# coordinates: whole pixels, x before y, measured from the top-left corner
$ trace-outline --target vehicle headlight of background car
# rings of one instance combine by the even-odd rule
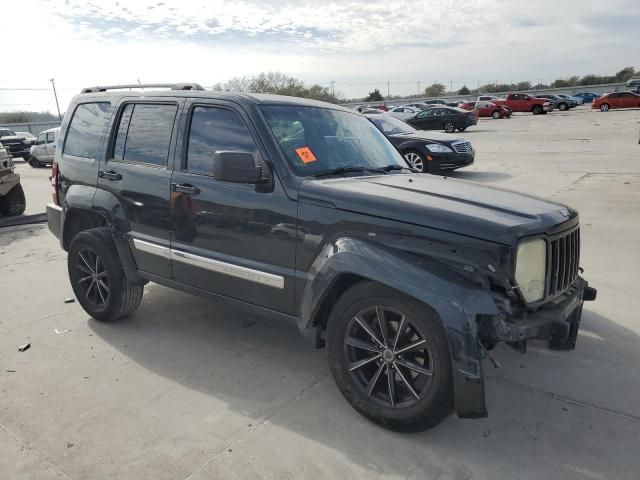
[[[435,153],[452,153],[453,151],[452,149],[445,145],[439,144],[426,144],[425,147],[428,151]]]
[[[539,238],[538,239],[524,240],[518,245],[516,257],[515,278],[517,284],[526,302],[531,303],[544,298],[546,270],[547,242],[543,239]]]

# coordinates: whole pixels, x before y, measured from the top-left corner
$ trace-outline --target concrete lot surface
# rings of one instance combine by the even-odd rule
[[[44,225],[2,229],[0,238],[0,479],[234,479],[238,478],[429,479],[640,479],[640,332],[638,283],[640,223],[640,115],[637,111],[592,112],[586,107],[545,116],[518,115],[509,120],[485,120],[462,135],[472,141],[478,152],[475,166],[451,176],[539,195],[572,205],[581,212],[584,275],[598,290],[598,301],[586,304],[576,351],[565,353],[551,352],[532,344],[524,356],[501,346],[494,353],[503,368],[495,370],[486,362],[488,419],[462,420],[452,416],[430,432],[406,435],[388,432],[361,418],[342,398],[329,374],[324,350],[315,351],[300,338],[295,326],[266,320],[214,303],[151,284],[146,287],[143,304],[131,318],[110,325],[90,320],[77,303],[63,303],[72,293],[67,277],[66,256]],[[36,170],[19,164],[32,214],[49,199],[48,169]],[[32,348],[20,353],[17,347],[29,341]]]

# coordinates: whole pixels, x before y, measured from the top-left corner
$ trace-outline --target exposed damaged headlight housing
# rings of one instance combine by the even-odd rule
[[[515,277],[516,282],[526,302],[531,303],[539,300],[543,298],[545,289],[546,263],[546,241],[542,239],[524,240],[519,244],[517,250]]]

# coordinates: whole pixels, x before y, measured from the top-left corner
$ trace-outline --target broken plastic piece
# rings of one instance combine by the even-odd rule
[[[75,298],[69,297],[71,298],[66,298],[64,301],[64,303],[68,304],[69,303],[73,303],[75,302]]]
[[[18,348],[18,351],[23,352],[27,350],[31,347],[30,343],[28,343],[23,345]]]
[[[54,329],[54,332],[59,335],[62,334],[72,331],[70,329],[66,329],[62,330]]]

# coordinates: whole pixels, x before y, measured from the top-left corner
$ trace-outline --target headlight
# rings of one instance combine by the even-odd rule
[[[444,145],[440,144],[427,144],[429,145],[425,145],[425,148],[431,152],[438,153],[448,153],[452,152],[452,149]]]
[[[518,246],[517,251],[515,275],[515,280],[527,303],[531,303],[543,298],[545,289],[546,265],[546,241],[542,239],[535,239],[521,242]]]

